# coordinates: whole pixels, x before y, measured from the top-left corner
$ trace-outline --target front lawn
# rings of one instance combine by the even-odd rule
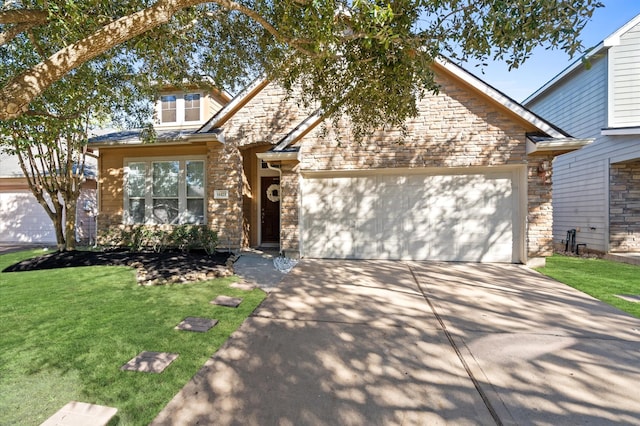
[[[227,278],[192,284],[149,287],[137,286],[135,279],[135,270],[125,267],[99,266],[8,273],[0,273],[0,424],[25,425],[38,425],[67,403],[74,400],[119,408],[113,425],[147,425],[266,296],[261,290],[245,291],[228,287],[235,278]],[[179,353],[179,357],[161,374],[121,371],[120,367],[142,351]],[[173,328],[188,316],[219,319],[218,325],[205,333],[178,331]],[[40,250],[0,255],[0,271],[19,260],[42,254]],[[220,294],[244,298],[238,309],[215,306],[208,303]]]
[[[602,259],[593,259],[555,255],[546,259],[546,267],[536,269],[546,275],[592,296],[630,314],[640,318],[640,303],[629,302],[619,298],[614,295],[640,295],[640,266],[631,265]]]

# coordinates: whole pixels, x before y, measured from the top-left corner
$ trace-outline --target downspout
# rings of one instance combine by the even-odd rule
[[[279,218],[279,253],[282,257],[282,172],[281,168],[276,167],[272,166],[271,162],[266,161],[267,168],[271,170],[277,171],[279,173],[280,185],[280,189]]]

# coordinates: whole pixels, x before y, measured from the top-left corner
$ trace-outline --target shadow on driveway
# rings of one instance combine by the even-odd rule
[[[157,417],[153,424],[315,424],[574,424],[639,423],[640,399],[635,389],[640,381],[640,321],[521,266],[419,262],[302,260],[243,325]]]

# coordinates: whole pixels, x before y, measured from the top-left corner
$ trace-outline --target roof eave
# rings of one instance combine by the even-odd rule
[[[268,152],[258,153],[256,155],[259,159],[267,162],[282,161],[300,161],[300,151],[288,151],[284,152],[280,151],[277,152],[273,151],[266,151]]]
[[[142,145],[148,146],[159,145],[167,146],[178,145],[183,145],[196,142],[211,141],[222,143],[217,132],[211,132],[213,133],[201,134],[197,134],[181,135],[176,138],[170,139],[158,139],[151,143],[145,143],[139,138],[123,140],[119,140],[91,143],[89,147],[97,149],[102,148],[125,147],[134,146],[138,147]]]
[[[434,61],[440,66],[464,82],[509,110],[517,116],[551,137],[556,138],[567,138],[569,135],[558,130],[545,120],[528,110],[520,104],[478,78],[461,67],[443,58],[439,57]]]
[[[238,111],[243,107],[270,83],[265,74],[257,78],[240,92],[237,96],[232,99],[224,106],[199,129],[195,133],[207,133],[221,126],[233,116]]]
[[[314,112],[289,133],[279,141],[273,149],[276,152],[283,150],[294,144],[316,127],[324,118],[323,111],[319,109]]]
[[[527,137],[526,146],[526,151],[527,155],[544,154],[551,154],[555,156],[578,150],[592,143],[596,139],[592,138],[578,139],[580,138],[565,138],[551,139],[543,141],[534,141]]]

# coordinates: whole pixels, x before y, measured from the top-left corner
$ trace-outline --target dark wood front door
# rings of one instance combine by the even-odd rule
[[[261,177],[261,243],[279,243],[280,223],[280,177]]]

